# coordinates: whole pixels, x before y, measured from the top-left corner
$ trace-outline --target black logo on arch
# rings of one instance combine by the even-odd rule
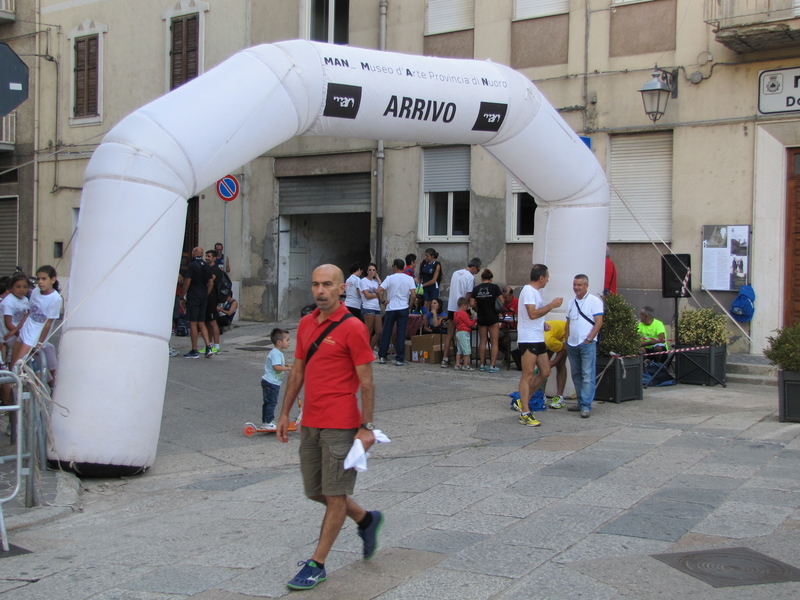
[[[481,102],[478,116],[472,130],[475,131],[485,131],[498,132],[506,116],[508,106],[507,104],[487,102]]]
[[[329,83],[327,89],[327,96],[323,116],[339,118],[356,119],[359,109],[361,100],[362,90],[361,86],[354,86],[343,84]]]

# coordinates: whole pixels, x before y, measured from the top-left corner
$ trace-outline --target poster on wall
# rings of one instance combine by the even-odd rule
[[[709,290],[728,291],[736,291],[743,285],[748,284],[749,274],[749,253],[750,225],[703,225],[702,282],[704,287]]]

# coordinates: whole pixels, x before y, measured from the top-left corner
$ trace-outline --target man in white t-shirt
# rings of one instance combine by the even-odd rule
[[[443,345],[444,356],[440,367],[445,368],[449,366],[449,353],[452,342],[455,336],[455,313],[458,308],[458,299],[462,297],[470,299],[475,283],[475,276],[480,270],[482,266],[482,260],[476,257],[470,260],[466,268],[454,272],[451,277],[448,304],[448,310],[447,333],[444,346]]]
[[[583,274],[575,275],[573,283],[573,290],[576,296],[568,304],[566,315],[566,324],[567,348],[573,383],[576,390],[578,402],[576,406],[570,407],[568,411],[581,411],[581,418],[589,418],[596,387],[596,339],[603,322],[604,306],[602,300],[596,296],[588,293],[589,278]]]
[[[363,320],[361,313],[362,299],[360,288],[360,281],[363,274],[363,268],[361,263],[355,262],[350,267],[350,275],[346,281],[345,298],[345,305],[348,311],[359,319]]]
[[[416,284],[413,278],[403,272],[405,268],[405,262],[401,259],[395,259],[393,263],[394,273],[386,277],[377,289],[378,296],[386,305],[383,326],[379,348],[378,364],[386,364],[387,357],[394,324],[397,323],[397,329],[395,342],[396,356],[396,366],[403,366],[405,362],[405,350],[406,328],[411,298],[416,292]]]
[[[552,310],[561,306],[564,298],[558,297],[545,305],[540,292],[549,282],[549,271],[544,264],[534,264],[530,274],[530,283],[524,286],[519,296],[517,329],[518,333],[518,348],[521,356],[522,372],[519,384],[520,399],[518,408],[522,413],[519,418],[520,423],[532,427],[539,426],[540,422],[535,418],[529,408],[529,402],[532,392],[536,390],[550,374],[550,365],[544,335],[545,316]],[[538,365],[539,373],[534,377],[534,371]]]

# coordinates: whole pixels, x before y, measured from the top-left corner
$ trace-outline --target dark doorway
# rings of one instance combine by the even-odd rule
[[[181,275],[186,276],[188,265],[191,259],[191,250],[199,245],[199,197],[195,196],[187,200],[187,211],[184,238],[180,268]]]

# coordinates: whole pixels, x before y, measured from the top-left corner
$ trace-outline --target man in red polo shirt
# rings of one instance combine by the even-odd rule
[[[325,560],[348,515],[358,524],[358,535],[363,539],[363,558],[368,561],[376,552],[383,515],[378,511],[367,511],[352,500],[356,478],[356,469],[344,470],[343,463],[355,439],[360,439],[366,452],[374,443],[373,424],[374,390],[371,363],[374,359],[367,330],[363,322],[355,318],[342,318],[351,314],[339,299],[346,287],[342,271],[334,265],[321,265],[312,273],[312,290],[317,308],[301,320],[298,328],[294,364],[289,377],[283,406],[277,426],[277,436],[282,443],[288,442],[289,413],[301,389],[305,384],[305,393],[299,453],[305,493],[311,499],[326,505],[318,546],[310,559],[299,563],[303,568],[288,584],[289,589],[309,589],[326,579]],[[361,387],[361,412],[356,393]],[[339,323],[334,329],[327,329],[334,323]]]

